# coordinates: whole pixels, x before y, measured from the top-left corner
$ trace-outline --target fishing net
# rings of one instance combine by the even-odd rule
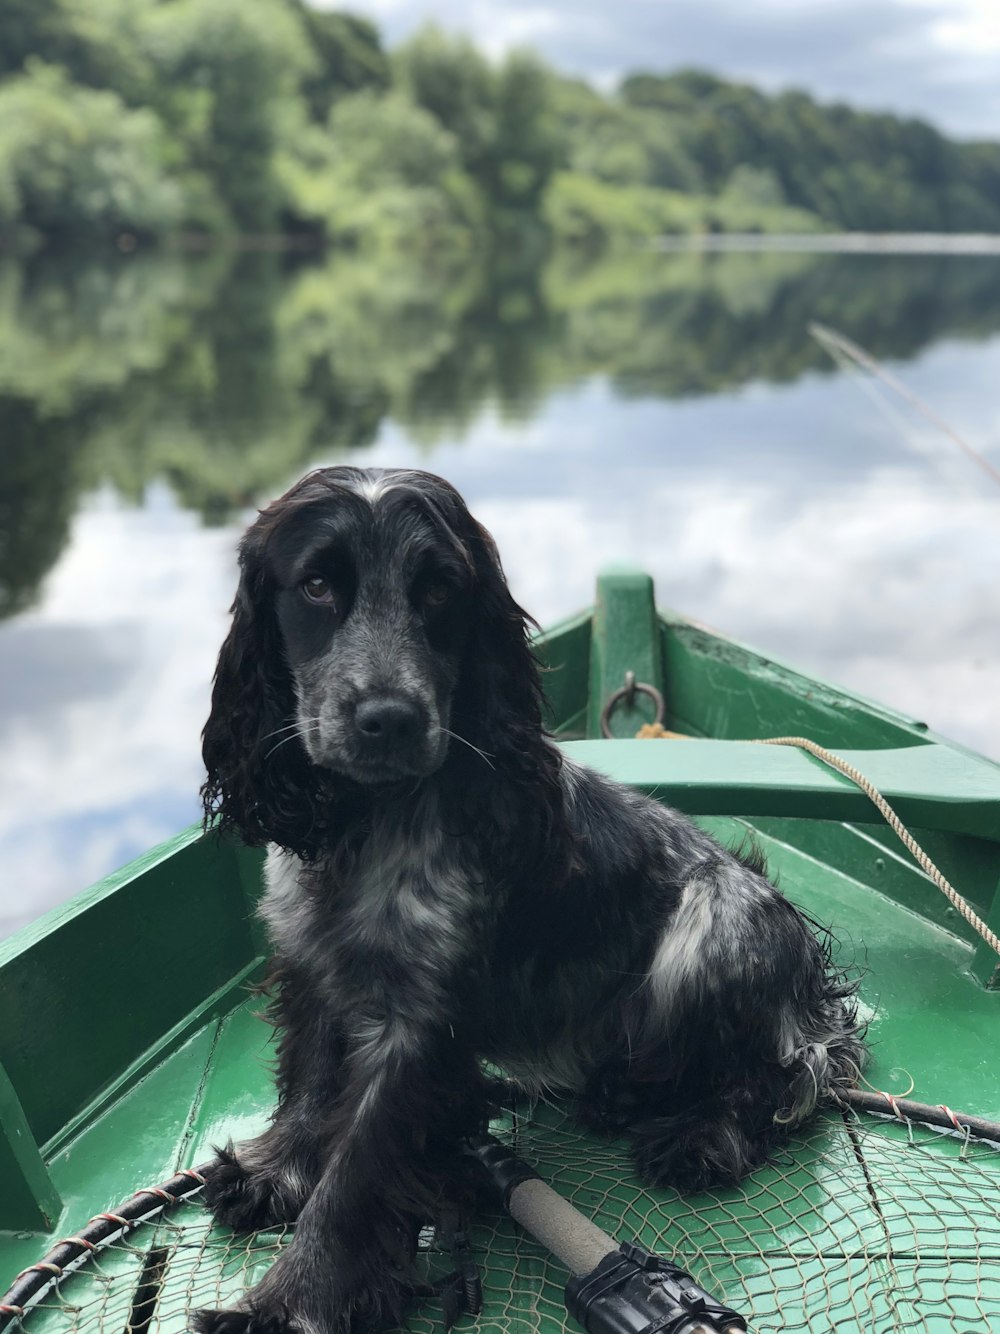
[[[546,1104],[493,1129],[580,1210],[618,1238],[637,1238],[649,1249],[672,1256],[706,1289],[746,1316],[755,1334],[795,1331],[888,1334],[911,1330],[932,1334],[988,1334],[1000,1330],[1000,1152],[989,1144],[916,1126],[832,1112],[793,1138],[779,1159],[736,1188],[698,1195],[646,1191],[635,1181],[623,1144],[587,1135],[559,1108]],[[192,1309],[229,1305],[260,1278],[292,1234],[290,1229],[238,1238],[212,1224],[204,1208],[191,1199],[105,1248],[23,1316],[24,1334],[182,1334]],[[558,1334],[568,1323],[562,1296],[566,1273],[500,1212],[480,1219],[470,1232],[471,1245],[482,1272],[485,1305],[477,1327],[484,1334]],[[430,1301],[410,1316],[411,1334],[436,1334],[442,1327],[440,1308]],[[428,1238],[418,1262],[431,1275],[447,1263]]]

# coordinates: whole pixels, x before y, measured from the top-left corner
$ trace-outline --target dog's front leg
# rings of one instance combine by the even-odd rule
[[[217,1221],[241,1233],[294,1222],[320,1177],[325,1158],[325,1129],[331,1108],[337,1104],[344,1086],[346,1050],[343,1026],[320,1006],[307,1004],[309,991],[289,977],[287,966],[281,989],[271,1008],[282,1025],[278,1074],[279,1102],[267,1131],[254,1139],[217,1149],[216,1158],[208,1170],[204,1199]]]
[[[331,1334],[398,1323],[413,1286],[409,1269],[417,1227],[431,1215],[439,1182],[436,1169],[444,1166],[462,1133],[472,1130],[480,1109],[480,1077],[472,1054],[461,1051],[449,1025],[442,1033],[384,1032],[379,1042],[368,1041],[348,1061],[349,1078],[329,1130],[329,1154],[322,1175],[300,1215],[295,1237],[259,1284],[246,1295],[238,1310],[200,1312],[196,1324],[203,1334]]]

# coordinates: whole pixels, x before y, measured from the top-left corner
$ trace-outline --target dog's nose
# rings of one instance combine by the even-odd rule
[[[385,698],[364,701],[356,706],[355,721],[358,730],[369,745],[382,748],[406,745],[416,740],[422,732],[424,725],[424,717],[420,706],[413,702],[402,698]]]

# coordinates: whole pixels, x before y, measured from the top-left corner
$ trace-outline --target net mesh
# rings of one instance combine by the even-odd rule
[[[636,1181],[623,1143],[593,1137],[555,1106],[543,1105],[530,1114],[493,1129],[579,1209],[618,1238],[633,1238],[685,1265],[700,1285],[746,1316],[755,1334],[800,1330],[876,1334],[918,1329],[928,1334],[985,1334],[1000,1330],[1000,1151],[986,1144],[874,1119],[830,1114],[794,1137],[780,1158],[736,1188],[698,1195],[644,1190]],[[25,1316],[27,1334],[181,1334],[192,1309],[230,1305],[260,1278],[292,1235],[290,1229],[238,1238],[212,1224],[203,1208],[192,1201],[102,1253]],[[505,1216],[483,1216],[469,1233],[484,1285],[483,1334],[555,1334],[568,1326],[562,1294],[566,1273]],[[408,1324],[412,1334],[441,1330],[441,1310],[431,1301],[415,1311]],[[418,1261],[431,1272],[445,1261],[430,1248]]]

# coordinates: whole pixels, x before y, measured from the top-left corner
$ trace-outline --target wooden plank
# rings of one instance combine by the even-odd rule
[[[95,1098],[79,1110],[42,1148],[46,1158],[57,1153],[85,1127],[93,1121],[190,1038],[213,1020],[225,1015],[244,1002],[248,991],[256,986],[264,972],[265,956],[260,954],[163,1035],[103,1087]]]
[[[110,1209],[142,1187],[171,1177],[183,1153],[192,1116],[221,1023],[217,1020],[193,1036],[51,1159],[48,1165],[49,1175],[64,1206],[48,1237],[23,1232],[0,1235],[0,1292],[20,1269],[38,1260],[59,1237],[72,1234],[98,1211]],[[114,1257],[106,1257],[84,1272],[95,1277],[70,1278],[65,1289],[68,1295],[100,1279]],[[52,1063],[42,1072],[50,1089],[57,1090],[61,1075],[61,1064]],[[155,1234],[151,1228],[138,1230],[129,1247],[144,1250]],[[45,1328],[45,1315],[36,1311],[29,1326],[39,1322]],[[126,1280],[121,1287],[127,1298],[132,1285]],[[54,1328],[66,1329],[65,1322],[55,1322]],[[135,1262],[136,1275],[142,1259],[139,1254]],[[124,1320],[114,1328],[126,1328]]]
[[[757,835],[771,871],[785,895],[834,935],[836,963],[859,981],[864,1017],[869,1020],[870,1061],[864,1076],[874,1088],[902,1092],[911,1076],[915,1083],[913,1097],[995,1119],[1000,1112],[1000,1077],[995,1056],[1000,997],[976,984],[969,972],[973,947],[833,867],[821,865],[804,852],[763,834]],[[742,836],[729,820],[710,817],[697,822],[729,846]]]
[[[545,726],[553,731],[562,730],[586,709],[588,700],[588,684],[592,615],[588,611],[558,623],[541,634],[534,642],[534,651],[542,670],[542,681],[546,703]]]
[[[723,739],[758,737],[795,732],[831,748],[911,745],[933,739],[925,723],[801,672],[788,665],[671,612],[660,611],[661,633],[666,684],[667,726],[686,733]]]
[[[894,832],[886,825],[841,823],[837,821],[755,816],[752,827],[788,845],[798,848],[815,861],[834,868],[975,946],[980,938],[911,857]],[[982,917],[990,910],[1000,872],[1000,842],[916,828],[910,830],[920,845]],[[872,808],[872,819],[882,819]]]
[[[232,846],[194,827],[148,853],[0,946],[0,1062],[11,1079],[36,1144],[53,1140],[86,1106],[116,1085],[123,1071],[144,1059],[150,1050],[251,963],[255,954],[243,883]]]
[[[674,741],[620,740],[566,742],[563,749],[572,758],[692,814],[776,815],[863,822],[880,818],[868,798],[848,779],[797,748],[711,740]],[[945,746],[928,745],[874,750],[845,750],[836,752],[860,770],[880,789],[903,821],[913,825],[1000,840],[1000,766]]]
[[[649,575],[630,567],[615,567],[599,574],[591,643],[588,722],[587,733],[592,738],[601,738],[600,718],[602,710],[612,694],[624,685],[627,672],[633,672],[637,682],[649,684],[662,692],[663,680],[658,623],[653,594],[653,583]],[[654,706],[648,697],[638,694],[630,707],[624,700],[616,707],[611,720],[611,729],[616,736],[633,736],[640,726],[654,719]]]
[[[193,1108],[184,1149],[184,1158],[177,1166],[194,1166],[213,1157],[213,1146],[253,1138],[266,1128],[277,1099],[274,1070],[276,1030],[260,1016],[267,1002],[259,995],[250,998],[223,1021],[203,1079],[197,1106]]]
[[[61,1211],[61,1201],[32,1135],[15,1090],[4,1070],[0,1066],[0,1181],[4,1187],[0,1194],[0,1231],[47,1231],[54,1227]]]
[[[987,942],[981,938],[976,941],[976,951],[971,967],[972,974],[990,990],[1000,991],[1000,959]],[[998,885],[991,904],[984,915],[987,924],[993,932],[1000,934],[1000,883]]]

